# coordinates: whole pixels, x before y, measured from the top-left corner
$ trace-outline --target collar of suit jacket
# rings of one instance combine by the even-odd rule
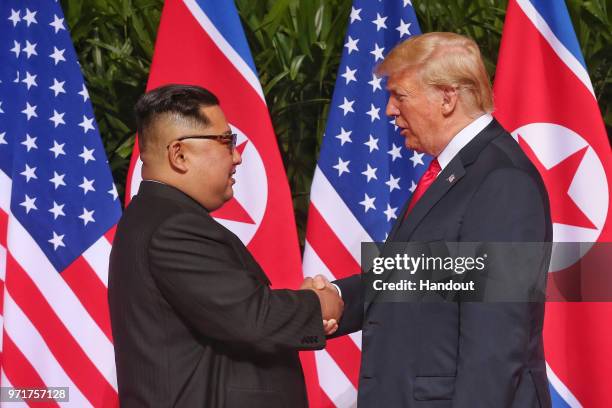
[[[150,196],[155,196],[181,202],[182,203],[191,207],[203,210],[208,213],[208,210],[189,196],[180,190],[170,185],[154,180],[143,180],[140,185],[137,195],[145,197]]]

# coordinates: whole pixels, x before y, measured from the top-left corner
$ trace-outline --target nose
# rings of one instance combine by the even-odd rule
[[[387,104],[385,112],[387,116],[392,116],[396,117],[399,116],[400,112],[395,101],[393,97],[390,97]]]
[[[235,166],[240,165],[242,162],[242,158],[240,153],[237,148],[233,148],[232,153],[232,161],[234,165]]]

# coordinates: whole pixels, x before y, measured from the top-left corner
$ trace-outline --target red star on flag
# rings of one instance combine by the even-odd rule
[[[598,229],[588,217],[577,205],[573,199],[569,194],[569,190],[575,176],[576,172],[582,161],[586,153],[588,146],[581,149],[570,155],[554,166],[548,169],[543,165],[531,148],[519,134],[518,136],[519,144],[524,151],[541,174],[547,189],[550,198],[552,221],[556,223],[591,229]]]

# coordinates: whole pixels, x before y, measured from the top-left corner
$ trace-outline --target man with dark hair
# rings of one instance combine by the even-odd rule
[[[197,86],[169,85],[152,90],[137,101],[136,112],[144,181],[119,223],[110,259],[109,300],[115,348],[120,403],[126,407],[307,407],[307,398],[297,350],[321,349],[325,344],[325,334],[331,332],[342,310],[343,303],[333,291],[289,290],[271,290],[269,280],[238,237],[215,221],[209,214],[233,197],[233,175],[242,158],[235,148],[236,140],[214,94]]]

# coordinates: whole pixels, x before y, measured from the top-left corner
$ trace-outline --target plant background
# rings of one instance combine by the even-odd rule
[[[237,5],[266,97],[291,189],[300,239],[303,244],[310,186],[323,133],[341,54],[352,0],[235,0]],[[144,92],[154,48],[155,37],[163,4],[163,0],[61,0],[66,18],[89,90],[99,128],[120,196],[124,196],[125,180],[135,136],[135,126],[132,109],[138,97]],[[422,31],[452,31],[470,36],[479,44],[489,73],[493,78],[503,25],[507,0],[413,0]],[[566,0],[589,72],[609,136],[612,128],[612,19],[609,0]]]

